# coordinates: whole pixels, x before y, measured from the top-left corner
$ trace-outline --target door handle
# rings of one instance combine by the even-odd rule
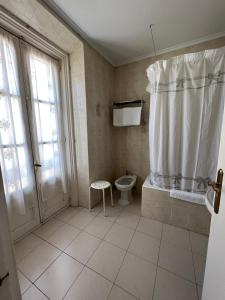
[[[214,212],[217,214],[218,214],[220,205],[221,192],[222,188],[223,176],[224,173],[222,169],[219,169],[217,173],[217,181],[215,182],[208,182],[208,186],[211,186],[215,192],[214,208]]]
[[[37,167],[42,167],[42,165],[38,163],[34,163],[34,166]]]
[[[4,280],[9,276],[9,272],[7,273],[2,277],[0,277],[0,287],[1,287]]]

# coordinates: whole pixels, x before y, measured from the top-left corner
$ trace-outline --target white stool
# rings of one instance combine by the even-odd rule
[[[103,202],[104,216],[106,216],[105,209],[105,189],[110,188],[111,200],[111,205],[114,206],[113,200],[112,187],[111,183],[107,181],[103,180],[99,180],[92,183],[91,184],[89,188],[89,211],[91,211],[91,188],[98,190],[102,190],[103,194]]]

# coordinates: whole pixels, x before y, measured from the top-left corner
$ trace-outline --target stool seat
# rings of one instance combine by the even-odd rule
[[[95,189],[105,189],[110,187],[111,185],[111,183],[107,181],[103,180],[100,180],[96,181],[92,183],[91,182],[91,187]]]
[[[89,189],[89,211],[91,211],[91,189],[102,190],[103,200],[103,204],[104,216],[106,216],[106,212],[105,197],[105,189],[110,188],[111,201],[111,205],[114,206],[113,199],[112,187],[111,183],[105,180],[98,180],[90,184]]]

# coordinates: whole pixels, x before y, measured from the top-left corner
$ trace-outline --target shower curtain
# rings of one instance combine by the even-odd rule
[[[147,89],[150,93],[151,104],[150,109],[149,131],[150,155],[150,181],[153,185],[169,189],[176,189],[195,192],[205,192],[209,180],[214,179],[216,174],[217,162],[220,138],[220,132],[224,107],[225,93],[225,47],[219,49],[202,51],[197,53],[183,55],[166,60],[158,61],[150,66],[147,70],[149,82]]]

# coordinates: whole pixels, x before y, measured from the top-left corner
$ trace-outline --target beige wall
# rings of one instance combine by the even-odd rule
[[[146,91],[147,84],[148,82],[146,74],[146,70],[150,64],[154,62],[154,59],[150,58],[115,68],[115,81],[114,100],[119,101],[137,99],[144,99],[145,101],[143,119],[143,124],[139,127],[114,128],[113,132],[114,142],[116,145],[116,166],[114,170],[114,176],[115,178],[124,174],[127,170],[134,174],[138,175],[138,189],[140,192],[142,184],[149,172],[149,150],[148,127],[149,106],[150,100],[149,94]],[[190,47],[164,54],[157,57],[157,59],[167,59],[171,57],[186,53],[201,51],[205,49],[215,48],[225,46],[225,37],[206,42]]]
[[[86,42],[84,46],[85,76],[87,109],[88,142],[89,173],[89,181],[92,182],[98,179],[112,180],[112,139],[111,104],[113,96],[114,72],[114,68],[100,55],[91,47]],[[80,203],[86,206],[86,201],[80,198]],[[92,196],[93,203],[95,202]]]

